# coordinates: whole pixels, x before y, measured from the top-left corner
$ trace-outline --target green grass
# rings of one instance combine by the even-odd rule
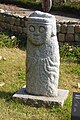
[[[80,82],[80,64],[76,62],[78,61],[77,60],[76,56],[74,56],[75,58],[68,61],[69,54],[68,54],[68,50],[66,51],[68,55],[62,55],[63,54],[63,50],[66,49],[66,45],[62,47],[60,51],[61,55],[60,76],[59,83],[59,88],[65,89],[69,90],[69,95],[67,100],[66,100],[63,108],[59,107],[47,108],[42,107],[38,108],[29,106],[24,103],[17,100],[12,99],[12,95],[26,84],[25,72],[26,66],[25,68],[26,55],[26,51],[18,48],[17,44],[11,45],[7,42],[2,48],[0,45],[0,56],[2,56],[6,58],[6,60],[0,60],[0,82],[4,82],[5,84],[4,86],[0,87],[0,120],[69,120],[71,119],[71,115],[72,97],[72,93],[75,91],[80,91],[77,87],[78,82]],[[11,40],[8,34],[1,33],[0,40],[5,41],[5,38],[7,41]],[[18,43],[19,45],[19,41],[15,43]],[[69,45],[67,45],[68,47],[69,49]],[[77,49],[76,47],[76,49],[75,52]],[[79,47],[78,50],[79,52]],[[70,54],[71,56],[71,53]],[[72,56],[73,58],[73,55]]]
[[[26,39],[21,36],[22,35],[16,35],[15,37],[14,33],[4,32],[0,32],[0,45],[1,49],[3,47],[10,47],[8,48],[13,47],[18,47],[22,48],[24,46],[25,48],[26,44]],[[13,37],[14,37],[14,38],[13,39]]]

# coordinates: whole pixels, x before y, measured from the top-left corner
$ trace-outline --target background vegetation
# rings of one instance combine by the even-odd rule
[[[60,11],[68,13],[72,13],[75,14],[80,15],[80,0],[75,0],[77,1],[73,0],[63,0],[62,2],[58,3],[57,4],[53,2],[53,5],[51,11],[57,10]],[[16,4],[18,6],[27,8],[41,10],[41,2],[36,2],[36,0],[0,0],[0,3],[12,4]],[[65,1],[67,2],[64,2]]]

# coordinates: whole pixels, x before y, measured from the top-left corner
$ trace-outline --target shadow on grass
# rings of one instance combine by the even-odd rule
[[[0,91],[0,99],[5,99],[5,102],[9,102],[7,103],[12,102],[18,104],[24,105],[28,106],[27,105],[31,107],[34,107],[39,108],[43,107],[47,109],[50,109],[54,107],[55,108],[57,108],[62,107],[56,104],[52,105],[54,104],[49,105],[51,104],[47,105],[45,104],[47,103],[43,104],[43,102],[39,100],[38,102],[34,100],[27,99],[27,100],[16,98],[15,98],[12,96],[16,93],[4,92],[6,91]]]
[[[6,102],[7,100],[7,102],[11,100],[13,95],[13,93],[8,92],[0,91],[0,99],[5,99]]]

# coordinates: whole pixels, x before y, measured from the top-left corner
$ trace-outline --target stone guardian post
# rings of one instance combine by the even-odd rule
[[[59,53],[59,48],[56,33],[56,21],[55,16],[51,15],[51,14],[38,11],[36,11],[30,15],[28,19],[28,23],[27,36],[27,59],[26,57],[27,63],[26,61],[27,67],[27,71],[26,76],[27,82],[26,89],[27,93],[36,95],[51,96],[57,96],[58,94],[58,89],[59,71],[60,60]]]
[[[29,16],[27,26],[27,46],[26,65],[26,85],[15,94],[14,93],[13,97],[19,98],[24,101],[28,104],[32,105],[41,106],[51,107],[55,104],[58,105],[63,106],[64,102],[65,101],[67,97],[69,92],[68,90],[58,89],[59,75],[59,68],[60,62],[59,51],[59,47],[56,34],[56,21],[55,16],[51,15],[51,14],[38,11],[35,11]]]

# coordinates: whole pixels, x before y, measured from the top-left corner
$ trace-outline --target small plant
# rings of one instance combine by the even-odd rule
[[[25,72],[20,71],[19,73],[18,71],[18,78],[21,80],[25,80],[25,75],[26,77]]]
[[[72,44],[72,46],[68,44],[66,44],[60,47],[60,52],[61,60],[65,60],[65,59],[69,61],[77,61],[77,63],[80,63],[80,47],[78,46],[73,46]]]
[[[25,48],[26,44],[26,40],[24,39],[23,38],[23,37],[19,35],[20,36],[16,36],[11,33],[7,32],[1,32],[0,35],[0,45],[1,49],[3,47],[16,47]]]

